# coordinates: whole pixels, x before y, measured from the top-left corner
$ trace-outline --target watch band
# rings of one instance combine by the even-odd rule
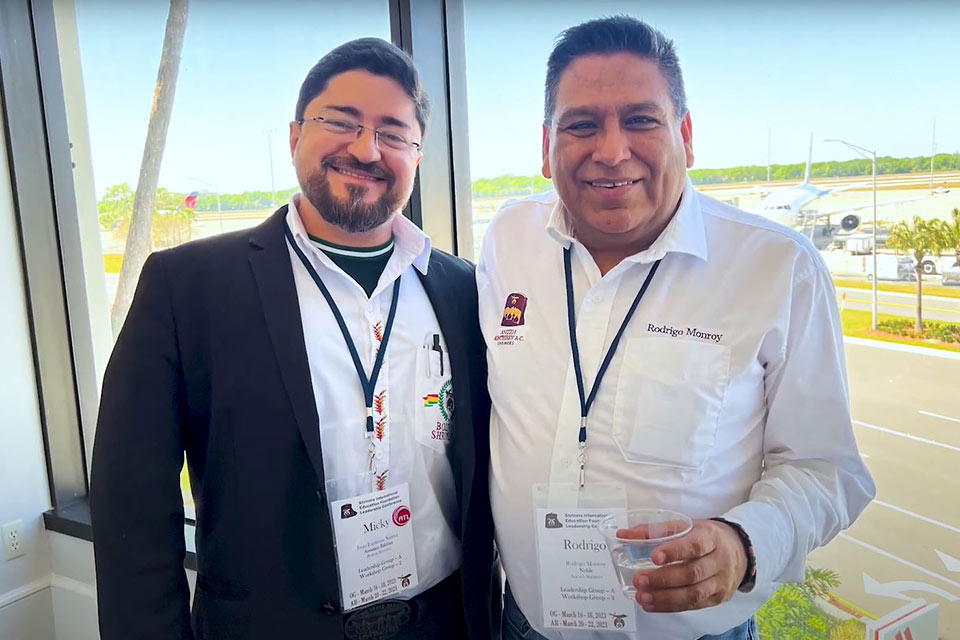
[[[755,551],[749,536],[741,526],[737,524],[720,517],[711,518],[711,520],[723,523],[731,527],[738,535],[743,545],[747,560],[747,564],[742,581],[738,587],[738,591],[745,593],[751,592],[756,584],[757,568]]]

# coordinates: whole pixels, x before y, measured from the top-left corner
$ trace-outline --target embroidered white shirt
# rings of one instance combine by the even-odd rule
[[[850,524],[874,496],[875,486],[859,455],[852,430],[842,340],[833,284],[820,256],[804,237],[776,224],[699,195],[688,180],[677,212],[658,239],[646,250],[626,259],[603,276],[585,247],[574,238],[555,192],[508,203],[497,213],[484,238],[477,275],[482,333],[488,346],[489,388],[493,404],[491,423],[491,496],[498,546],[513,595],[535,630],[549,638],[600,638],[597,633],[546,631],[542,625],[531,493],[535,483],[572,483],[578,480],[577,450],[580,409],[568,334],[562,248],[571,246],[577,333],[585,387],[589,392],[603,357],[654,260],[663,261],[625,332],[589,414],[586,482],[623,482],[630,507],[674,508],[696,519],[721,516],[744,527],[756,551],[758,574],[756,589],[718,606],[694,612],[648,614],[638,607],[640,638],[684,639],[725,632],[749,618],[775,589],[776,582],[802,580],[806,555]]]
[[[328,503],[369,492],[376,486],[375,476],[381,476],[384,488],[408,482],[419,584],[400,597],[411,597],[423,592],[453,573],[461,564],[460,543],[455,534],[459,518],[453,474],[446,452],[452,432],[437,427],[442,418],[437,404],[424,399],[424,388],[438,394],[451,377],[447,365],[441,377],[436,366],[427,374],[428,346],[438,334],[444,353],[447,347],[432,307],[416,271],[426,274],[430,252],[430,238],[400,214],[393,221],[394,250],[371,297],[308,238],[297,209],[299,193],[290,200],[286,222],[299,246],[310,261],[337,304],[355,344],[367,376],[371,373],[390,308],[394,282],[402,275],[398,307],[382,368],[375,388],[374,417],[379,435],[377,469],[371,473],[365,429],[366,411],[361,385],[352,359],[330,307],[293,249],[288,247],[295,280],[312,383],[318,414]]]

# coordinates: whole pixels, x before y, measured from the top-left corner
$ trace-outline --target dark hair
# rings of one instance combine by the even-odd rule
[[[680,65],[673,42],[661,32],[642,21],[625,15],[619,15],[585,22],[570,28],[561,33],[548,60],[545,87],[545,101],[544,122],[550,124],[555,106],[557,90],[561,74],[578,57],[593,54],[611,54],[625,52],[656,62],[669,87],[672,101],[678,118],[686,113],[686,98]]]
[[[378,38],[367,37],[358,39],[342,44],[325,55],[311,68],[301,86],[295,112],[295,120],[302,120],[307,104],[324,91],[330,79],[339,74],[352,70],[361,69],[373,74],[392,78],[400,84],[414,103],[417,120],[420,126],[421,133],[425,133],[430,107],[428,99],[420,83],[416,69],[410,56],[394,45]]]

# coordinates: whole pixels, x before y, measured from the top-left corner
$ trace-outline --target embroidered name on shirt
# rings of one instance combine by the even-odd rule
[[[691,337],[703,340],[709,340],[719,344],[723,337],[723,333],[709,333],[694,327],[678,328],[667,325],[660,325],[648,324],[647,331],[651,333],[658,333],[668,335],[675,338],[685,336]]]

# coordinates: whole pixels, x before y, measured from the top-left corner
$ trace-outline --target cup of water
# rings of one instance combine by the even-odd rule
[[[614,564],[623,593],[632,599],[637,594],[632,580],[636,571],[657,568],[651,558],[653,550],[666,542],[687,534],[692,528],[692,520],[687,515],[674,511],[662,509],[636,509],[612,514],[603,519],[598,525]]]

